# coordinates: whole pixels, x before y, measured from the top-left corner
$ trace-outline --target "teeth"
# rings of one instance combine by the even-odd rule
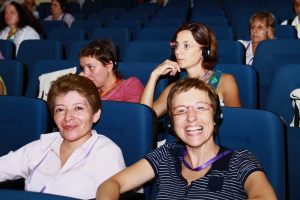
[[[187,126],[186,131],[190,132],[195,131],[199,131],[203,130],[203,126],[195,126],[193,127],[188,127]]]

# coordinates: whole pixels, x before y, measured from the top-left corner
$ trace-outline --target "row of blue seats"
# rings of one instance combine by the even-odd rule
[[[114,20],[107,26],[103,29],[112,28],[125,28],[129,30],[130,34],[130,40],[171,40],[176,30],[182,23],[178,18],[169,18],[167,19],[155,20],[151,23],[143,28],[142,27],[138,19],[122,19]],[[78,20],[73,22],[71,28],[65,27],[64,23],[60,21],[42,21],[41,23],[46,31],[44,38],[49,39],[56,39],[69,38],[69,40],[74,39],[86,39],[91,38],[96,29],[103,28],[99,20],[93,19],[88,20]],[[200,22],[212,28],[216,36],[217,40],[234,40],[238,39],[249,40],[250,38],[248,24],[249,18],[242,17],[241,23],[239,23],[235,29],[224,23],[216,17],[210,18],[196,18],[191,22]],[[288,25],[275,25],[275,34],[277,39],[297,39],[297,34],[296,29],[292,26]],[[159,24],[161,25],[154,25]]]
[[[119,60],[122,61],[147,62],[161,62],[166,59],[171,58],[172,52],[169,46],[169,40],[153,41],[152,40],[146,41],[129,41],[128,30],[120,28],[116,28],[114,29],[99,29],[96,31],[91,39],[111,39],[119,51]],[[82,47],[90,42],[90,40],[81,40],[60,42],[56,40],[25,40],[20,46],[16,59],[20,61],[27,66],[30,74],[33,67],[36,62],[43,59],[78,59],[79,52]],[[223,40],[218,42],[218,47],[219,63],[234,64],[244,64],[245,50],[242,44],[236,41],[227,41]],[[0,50],[5,58],[14,59],[14,44],[10,41],[4,40],[0,40]],[[34,59],[32,59],[31,55],[34,55]]]
[[[259,100],[260,107],[264,107],[264,105],[268,95],[270,85],[275,71],[280,65],[285,64],[300,63],[300,41],[295,39],[294,40],[283,39],[279,40],[268,40],[261,42],[257,48],[253,63],[253,67],[258,71],[259,89],[260,93],[259,97],[260,101]],[[20,47],[17,59],[26,65],[29,77],[33,70],[35,63],[41,60],[50,59],[63,59],[62,51],[63,52],[61,43],[57,41],[43,40],[29,40],[23,42]],[[171,52],[167,41],[132,41],[128,43],[126,48],[123,48],[125,56],[121,57],[121,61],[132,62],[150,62],[159,63],[168,58],[170,58]],[[244,47],[239,42],[233,41],[219,41],[218,53],[219,57],[219,64],[244,64]],[[74,55],[66,58],[70,59],[78,59],[78,54],[81,47],[90,41],[75,41],[70,44],[69,55]],[[6,56],[6,52],[7,48],[3,48],[5,45],[0,44],[0,51]],[[8,41],[2,40],[3,44]],[[35,55],[34,59],[32,59],[32,55]]]
[[[42,60],[35,65],[30,78],[26,83],[24,80],[24,67],[18,60],[2,60],[0,63],[0,73],[6,83],[9,96],[10,95],[17,95],[21,96],[24,95],[30,97],[37,97],[39,88],[39,77],[44,74],[77,66],[77,72],[80,72],[78,60]],[[257,108],[257,76],[254,69],[244,65],[224,64],[216,65],[216,69],[234,75],[239,86],[239,91],[243,107],[248,108]],[[124,78],[128,78],[132,76],[138,77],[145,86],[150,75],[153,70],[159,63],[149,62],[118,62],[118,68]],[[157,98],[169,83],[169,79],[165,77],[159,80],[155,92],[155,98]],[[25,92],[24,92],[24,85],[26,85]]]

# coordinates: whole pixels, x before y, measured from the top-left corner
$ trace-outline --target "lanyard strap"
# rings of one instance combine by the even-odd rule
[[[231,150],[227,150],[223,152],[219,153],[214,157],[203,164],[195,168],[192,168],[190,165],[184,158],[187,154],[187,150],[185,149],[184,149],[182,154],[183,158],[183,164],[189,169],[195,171],[199,171],[207,167],[216,161],[228,154],[232,152]]]

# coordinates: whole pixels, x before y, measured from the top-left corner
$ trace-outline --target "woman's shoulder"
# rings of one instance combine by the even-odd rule
[[[183,144],[181,144],[177,142],[173,142],[169,143],[165,143],[164,145],[162,145],[156,149],[154,150],[160,152],[164,154],[176,154],[177,156],[178,152],[182,152],[183,148],[184,148]]]
[[[236,81],[234,75],[227,73],[223,73],[222,71],[216,70],[218,71],[214,71],[214,74],[219,73],[219,77],[220,85],[224,86],[225,85],[229,85],[234,82],[235,83]]]
[[[238,40],[238,42],[242,43],[244,47],[247,47],[250,43],[252,41],[244,40]]]
[[[173,159],[178,158],[181,154],[184,147],[184,146],[180,144],[173,142],[175,143],[167,143],[153,150],[148,154],[147,154],[145,158],[153,159],[155,160],[158,158],[163,160],[168,159]]]
[[[250,151],[246,149],[242,149],[244,150],[239,150],[233,151],[233,155],[232,157],[233,161],[237,163],[246,162],[255,164],[260,165],[258,160],[254,154]]]
[[[36,32],[34,28],[28,25],[27,25],[21,29],[28,31],[32,31]]]
[[[75,17],[73,15],[69,13],[65,13],[64,15],[66,16],[64,17],[73,18]]]
[[[142,90],[144,87],[141,81],[136,77],[129,77],[129,78],[124,80],[122,85],[126,86],[127,87],[129,86],[140,87]]]
[[[32,27],[27,25],[28,26],[26,26],[21,29],[20,30],[19,35],[22,39],[22,37],[26,37],[26,39],[40,39],[40,36],[38,32]]]
[[[120,151],[120,147],[112,140],[108,137],[103,134],[96,133],[98,132],[94,130],[93,129],[92,134],[93,135],[95,142],[96,140],[96,146],[97,146],[101,149],[112,149],[110,150],[114,149],[118,151]]]
[[[136,77],[132,77],[134,76],[130,77],[126,79],[124,79],[124,82],[131,83],[135,83],[142,84],[140,80]]]
[[[45,18],[43,19],[46,21],[53,20],[53,16],[51,15],[49,15]]]
[[[26,149],[29,149],[33,151],[43,151],[41,152],[47,151],[47,149],[51,146],[53,146],[56,141],[58,141],[62,140],[62,138],[59,132],[55,132],[51,133],[41,134],[39,139],[35,140],[31,142],[26,145]]]
[[[0,30],[0,33],[4,32],[8,32],[10,28],[8,26],[4,26],[6,27],[2,27],[4,28]]]

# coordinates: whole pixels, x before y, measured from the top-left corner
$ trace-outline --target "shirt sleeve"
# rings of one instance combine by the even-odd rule
[[[74,20],[75,22],[75,18],[71,15],[72,14],[66,13],[64,19],[65,23],[69,26],[67,27],[71,27],[71,26],[73,22]]]
[[[238,166],[238,179],[241,180],[241,184],[244,185],[245,183],[245,182],[250,174],[256,171],[264,171],[263,168],[254,154],[247,150],[242,150],[244,151],[236,151],[234,156],[236,160],[235,161]]]
[[[288,20],[283,20],[285,21],[281,22],[281,25],[287,25]]]
[[[12,151],[8,153],[8,154],[1,157],[0,158],[0,181],[13,180],[20,178],[25,178],[29,176],[30,170],[29,165],[30,161],[29,157],[30,153],[29,152],[32,146],[33,146],[38,142],[33,142],[26,145],[15,151]]]
[[[96,171],[99,172],[98,175],[99,177],[95,180],[98,182],[98,186],[99,185],[104,181],[117,173],[126,167],[121,149],[116,145],[116,144],[112,143],[106,146],[105,149],[99,148],[98,150],[96,162],[94,166],[96,167]]]
[[[40,39],[40,36],[33,28],[29,27],[24,31],[24,33],[22,41],[24,40],[33,39]]]
[[[156,176],[159,172],[159,168],[164,161],[166,161],[166,159],[170,158],[169,151],[169,144],[165,144],[160,147],[156,149],[155,149],[144,157],[149,163],[153,169],[153,170]]]
[[[246,48],[249,43],[249,41],[242,40],[238,40],[238,42],[242,43],[242,45]]]

